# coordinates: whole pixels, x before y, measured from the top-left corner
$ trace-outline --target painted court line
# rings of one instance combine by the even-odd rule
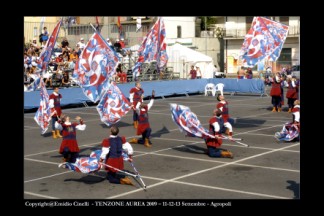
[[[219,165],[218,166],[202,170],[191,173],[167,180],[151,185],[147,187],[148,189],[151,188],[164,184],[180,179],[195,175],[209,171],[217,169],[231,165],[248,160],[254,158],[262,156],[268,154],[285,149],[295,146],[297,145],[292,145],[290,146],[284,147],[279,149],[273,150],[258,154],[245,158],[225,164]],[[142,187],[141,189],[138,189],[120,194],[118,195],[108,197],[105,199],[112,199],[122,197],[131,194],[141,191],[142,191]],[[244,193],[243,190],[242,193]]]
[[[38,194],[26,191],[24,191],[24,193],[30,195],[38,197],[46,198],[51,199],[58,199],[60,198],[54,197],[53,197],[45,195]]]
[[[55,176],[62,175],[67,173],[74,172],[70,170],[69,171],[65,171],[65,172],[58,173],[51,175],[38,178],[24,181],[24,183],[32,182],[35,181],[43,179],[50,178]]]

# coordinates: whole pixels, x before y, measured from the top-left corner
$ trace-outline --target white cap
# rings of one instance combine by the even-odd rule
[[[84,40],[84,38],[80,38],[80,41]]]
[[[37,63],[36,62],[32,62],[32,66],[37,66]]]
[[[121,38],[121,41],[124,41],[124,38]]]
[[[118,37],[116,40],[117,41],[119,41]]]
[[[107,38],[106,41],[109,41],[111,39]]]

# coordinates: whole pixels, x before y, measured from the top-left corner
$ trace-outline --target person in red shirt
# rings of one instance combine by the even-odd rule
[[[59,92],[59,88],[57,87],[55,87],[52,94],[49,97],[49,106],[51,110],[52,118],[52,137],[55,138],[62,138],[61,134],[60,136],[60,131],[55,129],[55,122],[57,122],[60,117],[62,113],[60,105],[60,101],[62,97],[62,96]]]
[[[127,151],[126,152],[132,161],[131,157],[133,153],[133,149],[131,145],[127,142],[125,137],[123,136],[118,136],[119,130],[120,129],[116,126],[112,126],[110,130],[111,134],[109,138],[105,138],[102,142],[102,153],[100,157],[100,162],[105,162],[105,164],[110,166],[112,167],[108,167],[106,166],[105,168],[107,172],[107,179],[108,179],[110,183],[121,184],[133,185],[130,179],[126,177],[122,178],[121,177],[117,175],[117,171],[115,168],[122,170],[124,169],[124,162],[122,154],[123,151]]]
[[[151,147],[152,142],[151,144],[150,140],[151,130],[149,122],[149,117],[148,112],[153,105],[154,101],[155,92],[153,89],[150,102],[147,104],[146,104],[143,102],[141,102],[137,103],[136,108],[136,112],[138,113],[139,117],[139,121],[137,129],[137,135],[142,135],[142,139],[138,139],[134,138],[129,142],[136,144],[136,143],[140,144],[144,144],[145,147]]]
[[[191,69],[187,76],[189,76],[190,74],[191,78],[192,79],[196,79],[197,73],[197,71],[195,70],[193,65],[192,64]]]
[[[233,132],[232,124],[234,123],[233,119],[230,118],[229,113],[228,102],[226,101],[224,96],[220,94],[221,95],[218,95],[217,99],[219,102],[216,107],[218,109],[222,112],[221,114],[224,121],[224,127],[226,128],[226,132],[224,133],[228,134],[230,139],[232,138]]]
[[[288,100],[288,106],[289,108],[288,113],[291,113],[294,105],[294,102],[297,100],[298,96],[298,86],[299,88],[297,81],[296,83],[296,79],[291,77],[291,75],[288,75],[287,78],[287,82],[288,88],[286,93],[286,97]]]
[[[141,84],[138,80],[135,84],[135,87],[130,90],[130,95],[129,97],[130,101],[133,105],[133,110],[134,108],[133,114],[133,118],[134,126],[135,130],[138,126],[138,115],[135,109],[136,109],[136,107],[137,103],[142,102],[143,102],[143,97],[144,91],[141,87]]]
[[[211,157],[216,157],[233,158],[233,154],[230,151],[223,149],[218,148],[222,145],[221,132],[221,128],[223,127],[223,123],[224,123],[221,115],[222,111],[219,109],[215,109],[213,112],[213,117],[210,118],[209,123],[209,134],[215,136],[215,138],[205,138],[205,142],[207,146],[207,154]]]
[[[270,92],[270,96],[272,96],[272,101],[273,107],[272,112],[281,112],[281,108],[282,104],[281,102],[282,100],[281,95],[282,97],[281,84],[282,80],[281,79],[279,71],[274,78],[272,78],[271,84],[272,82],[272,87]]]

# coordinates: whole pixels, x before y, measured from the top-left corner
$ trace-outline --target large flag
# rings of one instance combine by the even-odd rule
[[[254,17],[251,27],[246,36],[241,49],[240,57],[243,61],[243,66],[248,67],[252,67],[259,62],[264,59],[271,61],[276,61],[280,55],[281,50],[284,43],[286,39],[288,32],[288,26],[262,17]]]
[[[37,61],[37,65],[38,69],[34,75],[33,78],[34,80],[35,81],[28,86],[28,91],[35,91],[39,85],[40,81],[41,78],[43,73],[46,72],[47,66],[49,61],[51,57],[52,51],[53,51],[60,28],[61,24],[62,24],[62,20],[60,20],[57,24],[52,33],[50,37],[47,41]]]
[[[117,86],[115,82],[112,82],[109,87],[107,91],[103,96],[97,106],[97,110],[100,116],[101,121],[105,123],[107,126],[111,126],[111,125],[116,123],[132,109],[131,104]]]
[[[101,164],[99,163],[101,152],[102,154],[102,150],[98,150],[91,152],[91,153],[89,157],[81,157],[77,158],[75,163],[71,163],[67,162],[62,164],[61,163],[59,167],[61,167],[69,169],[76,172],[87,173],[87,174],[93,172],[97,171],[101,168]]]
[[[41,69],[41,74],[46,71],[47,66],[49,61],[56,42],[57,37],[59,33],[62,22],[62,20],[60,20],[57,24],[49,38],[46,43],[39,57],[38,64],[38,68]]]
[[[81,157],[77,158],[75,163],[71,163],[67,162],[60,164],[59,167],[65,168],[77,172],[89,174],[89,173],[94,172],[100,170],[102,166],[99,161],[100,161],[100,157],[102,152],[102,150],[96,150],[92,152],[91,153],[89,157]],[[127,153],[123,151],[122,154],[124,162],[129,160],[129,157]]]
[[[157,61],[157,68],[158,74],[166,65],[168,60],[168,56],[166,50],[166,46],[165,39],[166,35],[165,26],[162,18],[159,18],[148,33],[144,39],[138,51],[138,55],[139,57],[135,66],[133,70],[133,73],[137,76],[139,76],[140,69],[142,64],[145,62]]]
[[[40,81],[41,89],[40,93],[41,97],[40,101],[40,105],[35,115],[34,119],[36,122],[41,128],[42,129],[41,134],[44,134],[47,130],[49,126],[49,122],[51,119],[51,113],[49,105],[49,96],[46,89],[45,84],[41,78]]]
[[[81,87],[85,95],[93,102],[97,102],[101,98],[103,93],[108,89],[109,83],[109,78],[116,73],[116,68],[118,64],[118,57],[115,51],[109,46],[104,38],[97,32],[95,32],[90,39],[82,52],[79,57],[79,59],[76,63],[75,68],[73,73],[73,77]]]
[[[171,114],[173,120],[178,126],[181,132],[184,132],[187,136],[203,138],[209,137],[214,138],[214,136],[213,136],[208,133],[208,130],[203,127],[197,117],[196,114],[191,111],[190,108],[182,105],[175,104],[171,103],[173,104],[170,104]]]

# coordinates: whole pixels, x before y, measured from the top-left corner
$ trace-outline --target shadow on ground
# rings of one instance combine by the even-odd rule
[[[245,128],[254,127],[262,125],[267,121],[265,120],[258,119],[242,118],[238,118],[233,126],[235,128]]]
[[[170,133],[170,132],[164,125],[163,128],[151,134],[151,137],[161,137],[161,135]]]
[[[287,179],[287,183],[291,184],[290,185],[286,187],[288,189],[292,191],[293,191],[294,195],[293,199],[299,199],[299,190],[300,184],[295,182],[296,181],[288,180]]]

